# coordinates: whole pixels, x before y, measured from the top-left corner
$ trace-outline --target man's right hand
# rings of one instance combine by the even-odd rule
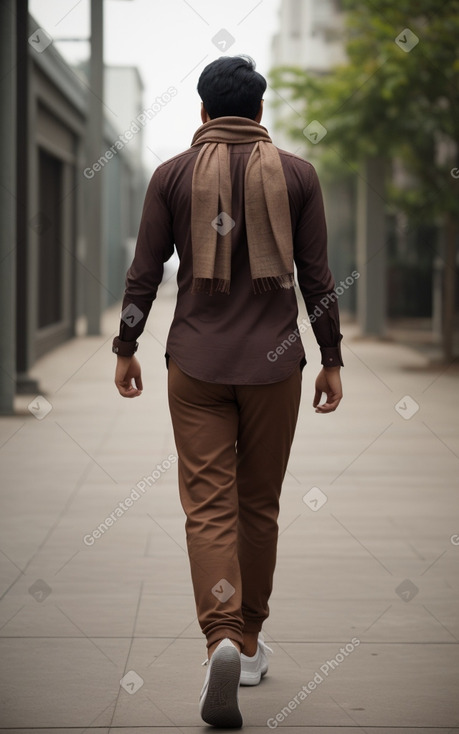
[[[117,356],[117,363],[115,375],[115,384],[121,396],[131,398],[141,395],[143,387],[141,376],[141,369],[140,364],[135,356],[127,357]],[[133,379],[135,383],[135,388],[132,384]]]
[[[316,413],[326,414],[336,410],[343,396],[340,372],[341,367],[328,367],[321,370],[316,380],[315,387],[315,394],[313,404]],[[326,402],[320,405],[320,401],[323,393],[327,396]]]

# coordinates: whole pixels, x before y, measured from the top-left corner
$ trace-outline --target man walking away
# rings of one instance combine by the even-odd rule
[[[176,247],[180,260],[176,309],[166,345],[169,403],[178,455],[179,492],[186,519],[186,536],[198,619],[207,642],[209,660],[199,708],[204,721],[218,727],[237,728],[243,725],[238,702],[239,685],[257,685],[267,670],[267,647],[258,637],[269,610],[277,548],[279,500],[297,420],[305,355],[297,322],[298,309],[294,286],[294,263],[297,269],[298,282],[320,350],[323,366],[316,380],[313,405],[319,415],[335,411],[342,397],[339,317],[333,278],[327,265],[326,228],[321,191],[315,170],[307,161],[275,147],[261,122],[266,82],[248,57],[222,57],[206,66],[198,81],[202,122],[189,149],[156,168],[146,195],[134,259],[127,275],[123,309],[136,314],[135,325],[123,318],[112,348],[118,355],[115,382],[122,397],[136,397],[142,393],[141,367],[134,354],[163,274],[163,266]]]

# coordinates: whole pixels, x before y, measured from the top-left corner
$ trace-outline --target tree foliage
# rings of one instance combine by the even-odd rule
[[[301,117],[289,118],[285,124],[293,138],[306,142],[302,129],[312,120],[317,120],[327,129],[327,134],[316,149],[330,167],[337,159],[352,169],[363,156],[383,155],[400,160],[410,178],[409,184],[392,191],[398,206],[410,214],[432,218],[441,215],[459,219],[458,193],[459,181],[450,174],[459,164],[459,0],[342,0],[346,13],[346,62],[325,75],[315,74],[296,67],[276,68],[272,73],[272,86],[290,101]],[[420,40],[409,52],[405,50],[415,39],[412,34]],[[400,46],[394,41],[401,34]]]

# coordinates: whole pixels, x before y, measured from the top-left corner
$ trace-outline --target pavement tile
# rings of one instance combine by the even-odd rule
[[[55,639],[3,638],[0,642],[0,652],[2,663],[1,701],[2,725],[36,729],[50,727],[66,727],[109,726],[116,702],[119,684],[130,641],[114,639],[95,640],[83,639]]]

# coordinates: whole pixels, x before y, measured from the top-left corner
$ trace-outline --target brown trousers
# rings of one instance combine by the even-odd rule
[[[180,498],[186,517],[186,532],[192,579],[199,623],[209,646],[220,639],[228,637],[242,644],[244,632],[258,632],[269,613],[268,600],[271,595],[277,548],[279,499],[296,425],[301,393],[301,371],[299,366],[288,380],[266,385],[226,385],[204,382],[184,374],[171,359],[168,376],[169,403],[178,455],[179,486]]]

